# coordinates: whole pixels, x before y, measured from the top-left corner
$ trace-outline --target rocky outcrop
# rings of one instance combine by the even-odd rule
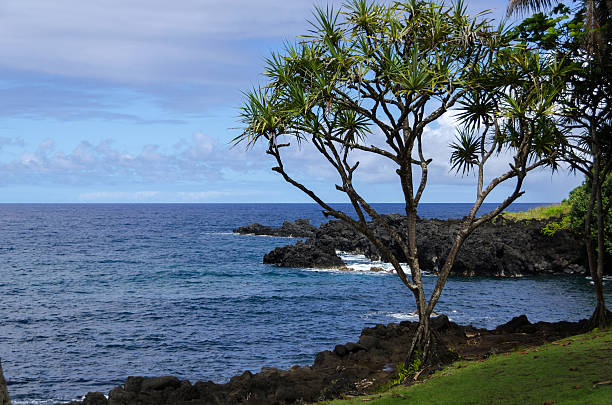
[[[263,264],[273,264],[285,267],[308,268],[346,268],[344,262],[337,256],[336,251],[332,245],[324,245],[317,243],[304,243],[300,241],[293,245],[276,248],[265,255],[263,259]]]
[[[245,234],[261,235],[283,237],[294,237],[307,238],[313,236],[317,228],[315,226],[311,225],[309,219],[299,219],[294,222],[284,221],[281,227],[274,227],[266,226],[256,223],[249,225],[243,226],[233,230],[234,233]]]
[[[11,404],[9,396],[5,379],[3,374],[1,362],[0,360],[0,405],[9,405]]]
[[[463,245],[454,263],[452,270],[452,275],[511,277],[527,275],[556,274],[586,274],[586,260],[580,240],[571,232],[562,230],[551,236],[544,235],[541,230],[547,224],[542,221],[512,221],[500,219],[493,223],[484,224],[473,233]],[[278,248],[267,254],[264,259],[264,263],[290,267],[339,267],[337,256],[330,251],[334,250],[362,254],[373,260],[380,260],[380,254],[374,245],[348,225],[340,221],[331,221],[320,226],[305,242]],[[422,219],[417,222],[417,243],[419,251],[419,261],[423,270],[435,273],[442,267],[444,259],[460,226],[460,220],[452,220]],[[385,246],[389,247],[402,262],[407,260],[398,245],[382,225],[370,223],[370,227]],[[404,232],[407,226],[405,217],[398,215],[386,215],[384,220],[399,232]]]
[[[410,341],[419,324],[415,322],[404,321],[399,324],[379,325],[363,330],[358,342],[350,342],[319,353],[311,366],[294,366],[289,371],[263,367],[259,373],[246,372],[232,378],[225,384],[216,384],[210,381],[192,383],[173,377],[128,377],[124,384],[111,390],[107,398],[100,393],[88,393],[82,402],[73,402],[72,405],[224,405],[247,404],[251,405],[300,404],[331,399],[344,395],[354,395],[372,392],[396,376],[396,366],[407,358]],[[475,359],[529,345],[536,345],[583,332],[587,325],[586,320],[576,323],[530,323],[524,315],[514,319],[492,331],[466,326],[459,326],[443,315],[431,320],[431,326],[441,339],[435,354],[439,360],[438,365],[450,362],[460,356],[465,359]],[[423,371],[427,373],[434,372],[433,368]]]

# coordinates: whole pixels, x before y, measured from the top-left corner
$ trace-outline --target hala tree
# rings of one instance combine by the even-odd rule
[[[588,43],[592,46],[598,41],[594,33],[603,27],[608,19],[612,17],[612,0],[582,0],[573,3],[579,3],[582,11],[584,27],[586,28],[588,33],[586,37]],[[549,9],[553,6],[557,7],[559,6],[564,7],[563,2],[558,0],[509,0],[507,8],[507,12],[508,16],[523,11],[530,10],[534,12],[542,12]]]
[[[562,117],[561,124],[567,131],[567,143],[562,157],[572,169],[583,174],[586,179],[585,185],[575,192],[574,201],[578,201],[578,195],[584,194],[584,203],[572,211],[582,211],[581,222],[590,272],[595,288],[597,303],[590,320],[592,327],[602,327],[612,321],[612,314],[606,309],[603,291],[603,280],[606,246],[606,231],[609,227],[611,204],[605,196],[612,170],[612,57],[612,15],[600,12],[595,20],[590,14],[594,9],[591,1],[573,11],[564,5],[557,5],[549,15],[539,13],[524,20],[517,28],[520,37],[526,45],[535,47],[544,55],[563,55],[563,63],[568,69],[563,90],[563,97],[558,98],[557,112]],[[605,8],[605,2],[597,2],[600,6]]]
[[[371,241],[385,260],[391,263],[402,282],[413,293],[420,322],[410,345],[410,362],[418,355],[426,365],[436,360],[432,345],[438,343],[430,328],[430,317],[439,299],[457,253],[468,236],[480,225],[492,219],[523,194],[522,185],[528,171],[553,162],[563,137],[555,127],[552,107],[557,93],[559,66],[522,47],[511,46],[511,37],[502,29],[493,29],[482,16],[469,17],[462,2],[447,7],[426,1],[413,0],[389,5],[353,0],[336,13],[331,9],[316,9],[311,33],[295,45],[287,45],[283,52],[270,55],[265,73],[267,84],[246,94],[241,113],[244,130],[234,141],[252,145],[263,143],[275,161],[273,169],[286,181],[305,193],[322,207],[324,214],[344,221]],[[451,164],[456,171],[476,173],[476,200],[465,218],[441,267],[432,294],[427,298],[424,288],[416,238],[417,209],[428,182],[428,168],[433,158],[425,154],[429,133],[424,130],[454,106],[463,125],[452,150]],[[407,223],[406,229],[397,230],[365,200],[356,183],[360,175],[358,153],[374,155],[393,163],[401,186]],[[285,165],[286,152],[292,143],[310,143],[337,174],[339,181],[334,187],[350,201],[354,213],[337,210],[315,190],[299,180]],[[411,272],[404,271],[397,256],[379,240],[368,223],[368,217],[386,229],[407,259]],[[496,187],[513,181],[508,197],[488,214],[477,218],[477,210]],[[508,169],[494,177],[485,176],[485,166],[495,155],[508,158]]]

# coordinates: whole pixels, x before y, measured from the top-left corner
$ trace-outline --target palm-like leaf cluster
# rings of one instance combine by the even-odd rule
[[[479,162],[484,162],[493,151],[500,152],[505,149],[522,150],[521,154],[530,161],[543,161],[556,169],[560,151],[566,140],[566,134],[559,129],[558,101],[564,86],[564,79],[572,68],[551,57],[544,57],[520,45],[514,45],[496,53],[481,85],[470,92],[461,101],[456,115],[465,129],[458,131],[457,141],[450,145],[453,152],[451,156],[452,169],[465,173],[477,167]]]
[[[494,36],[485,20],[468,19],[461,1],[455,7],[444,9],[432,2],[413,0],[388,6],[361,0],[351,0],[340,13],[328,7],[316,9],[311,23],[312,29],[299,43],[286,46],[284,52],[273,54],[268,58],[266,71],[267,85],[246,94],[246,102],[239,114],[245,129],[234,141],[247,141],[250,145],[263,138],[270,140],[282,135],[296,137],[301,140],[311,137],[331,137],[349,142],[345,146],[364,139],[372,125],[379,126],[391,140],[410,119],[409,112],[423,113],[426,104],[431,101],[448,103],[449,99],[476,79],[475,70],[481,65],[487,63],[488,44]]]

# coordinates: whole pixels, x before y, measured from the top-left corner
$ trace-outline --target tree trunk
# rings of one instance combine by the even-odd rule
[[[596,283],[597,305],[589,321],[590,328],[605,328],[612,323],[612,312],[606,309],[606,308],[603,296],[603,289],[598,287]]]
[[[9,405],[11,404],[7,389],[6,382],[3,375],[1,361],[0,362],[0,405]]]
[[[597,250],[596,269],[591,271],[596,293],[597,305],[595,310],[590,320],[590,326],[593,328],[597,327],[602,328],[606,327],[612,319],[610,312],[606,309],[603,291],[603,274],[605,257],[604,252],[605,248],[604,243],[604,216],[601,191],[603,180],[593,184],[596,204],[597,230]],[[597,174],[599,179],[599,170],[594,170]],[[597,159],[595,164],[598,164]],[[599,187],[595,188],[596,184]]]
[[[424,365],[429,358],[429,345],[431,341],[430,319],[428,316],[424,316],[419,312],[419,323],[411,344],[411,348],[408,359],[407,366],[414,362],[420,360]]]

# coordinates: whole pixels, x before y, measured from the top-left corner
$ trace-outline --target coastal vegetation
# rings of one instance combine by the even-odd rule
[[[337,12],[330,8],[315,10],[313,28],[301,41],[270,57],[265,75],[267,84],[246,94],[241,116],[245,130],[234,140],[252,146],[261,142],[275,161],[273,170],[320,205],[325,215],[343,220],[377,247],[384,260],[391,263],[401,280],[414,296],[420,324],[411,342],[407,365],[419,358],[424,366],[441,361],[437,356],[449,354],[446,350],[434,349],[439,343],[430,328],[430,319],[461,246],[478,227],[491,220],[524,194],[523,183],[529,171],[546,166],[555,167],[566,135],[558,128],[555,104],[565,80],[566,68],[555,56],[545,56],[515,41],[516,35],[502,27],[493,28],[483,15],[469,17],[461,0],[449,7],[426,1],[414,0],[387,5],[361,0],[354,0]],[[428,183],[428,167],[434,159],[424,152],[432,137],[427,127],[448,111],[454,111],[461,123],[456,140],[450,147],[452,151],[451,163],[454,171],[476,174],[476,197],[472,207],[454,236],[452,246],[441,262],[433,290],[428,299],[423,284],[416,235],[417,209]],[[365,155],[372,155],[393,165],[403,194],[407,227],[399,233],[368,203],[359,190],[360,160]],[[357,218],[336,209],[286,165],[292,143],[300,145],[309,143],[338,175],[335,187],[351,203]],[[410,275],[405,272],[396,256],[368,226],[367,216],[385,229],[402,251],[410,267]],[[486,198],[500,185],[512,183],[509,194],[493,211],[480,217],[475,216]],[[507,160],[507,170],[491,175],[488,163],[495,157]]]
[[[571,214],[574,218],[583,217],[578,221],[566,221],[566,225],[581,224],[590,273],[594,283],[598,303],[591,318],[591,326],[606,326],[612,319],[612,313],[606,309],[603,293],[603,276],[606,259],[606,237],[609,233],[609,216],[611,205],[604,197],[607,180],[612,170],[612,108],[610,94],[612,90],[612,9],[607,1],[584,1],[572,9],[559,2],[543,1],[517,1],[510,2],[509,12],[519,7],[529,7],[537,9],[556,3],[556,7],[547,14],[537,13],[525,19],[516,29],[518,36],[527,46],[539,49],[540,54],[559,58],[568,70],[562,90],[555,107],[561,118],[559,122],[565,133],[564,151],[561,159],[573,170],[585,176],[585,187],[575,192],[576,197],[582,197],[582,203],[573,204],[580,209]]]
[[[526,211],[513,212],[505,211],[500,215],[505,219],[517,221],[526,220],[545,220],[553,218],[562,218],[567,216],[570,211],[570,204],[568,200],[563,200],[561,203],[542,206],[540,207],[532,208]]]
[[[328,405],[371,404],[379,405],[412,404],[418,405],[439,404],[497,404],[501,405],[552,404],[558,405],[581,404],[601,405],[608,404],[612,395],[612,381],[608,372],[612,367],[612,330],[595,330],[586,334],[571,337],[541,346],[519,348],[513,352],[494,355],[484,361],[459,361],[445,368],[423,383],[409,386],[401,385],[380,394],[363,397],[319,403]]]
[[[570,192],[569,203],[570,209],[566,218],[565,222],[568,223],[567,227],[577,233],[584,235],[585,224],[590,198],[590,194],[591,186],[589,181],[585,181],[583,184]],[[602,233],[604,245],[604,252],[609,255],[612,255],[612,212],[609,207],[612,203],[612,174],[609,174],[607,178],[603,183],[601,189],[601,194],[602,205],[607,208],[603,213],[603,220],[604,228]],[[597,241],[598,237],[598,226],[594,223],[591,228],[590,240]],[[591,218],[591,222],[597,222],[596,218]],[[560,224],[563,226],[563,219]]]

